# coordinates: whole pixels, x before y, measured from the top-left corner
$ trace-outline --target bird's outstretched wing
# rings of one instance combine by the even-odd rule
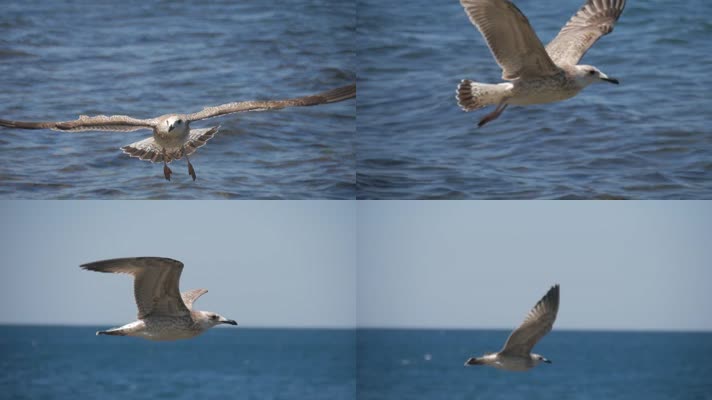
[[[548,76],[556,73],[558,69],[545,50],[543,45],[532,28],[524,14],[512,3],[508,0],[460,0],[470,20],[479,30],[485,39],[494,57],[503,71],[502,78],[506,80],[521,78]]]
[[[524,322],[516,329],[512,332],[500,353],[504,355],[528,356],[535,344],[552,329],[555,320],[557,315],[559,304],[559,285],[557,284],[550,289],[547,293],[532,309],[528,314]]]
[[[554,62],[560,65],[576,65],[592,45],[601,37],[611,32],[616,22],[620,16],[625,6],[625,0],[587,0],[580,10],[571,18],[558,34],[546,47],[547,52]]]
[[[208,292],[207,289],[202,288],[200,289],[195,289],[181,293],[182,298],[184,303],[188,309],[192,310],[192,305],[199,297]]]
[[[105,116],[103,115],[91,117],[83,115],[76,120],[68,121],[46,122],[34,122],[16,121],[0,119],[0,126],[12,128],[29,129],[49,129],[61,131],[77,132],[84,131],[116,131],[123,132],[134,131],[142,129],[154,129],[155,125],[154,119],[138,119],[123,115]]]
[[[126,273],[134,276],[134,293],[138,311],[138,318],[142,319],[149,315],[180,317],[190,315],[190,309],[185,305],[179,290],[179,280],[184,264],[174,259],[155,257],[135,257],[104,260],[82,265],[81,268],[93,271],[112,273]]]
[[[233,113],[252,111],[264,111],[280,109],[288,107],[310,106],[337,102],[355,97],[356,95],[356,85],[352,84],[317,94],[289,99],[279,100],[262,100],[235,102],[212,107],[206,107],[201,111],[185,116],[189,121],[193,121],[216,117]]]

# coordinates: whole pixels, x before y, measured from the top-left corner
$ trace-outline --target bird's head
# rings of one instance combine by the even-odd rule
[[[533,353],[532,352],[531,357],[535,364],[536,365],[543,363],[551,364],[552,362],[544,357],[540,355]]]
[[[188,128],[188,121],[184,117],[180,116],[170,116],[164,120],[165,128],[168,132],[174,133],[174,131],[181,132],[185,132]]]
[[[220,324],[224,324],[237,325],[236,321],[228,319],[216,313],[207,311],[198,311],[199,315],[198,321],[201,326],[206,329],[213,327]]]
[[[580,86],[584,87],[590,84],[600,82],[606,82],[615,84],[619,84],[619,81],[617,79],[609,77],[594,66],[586,65],[576,65],[574,71],[574,75],[577,82]]]

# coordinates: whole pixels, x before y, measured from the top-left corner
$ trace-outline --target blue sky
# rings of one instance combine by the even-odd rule
[[[197,309],[214,311],[238,321],[241,326],[334,327],[353,327],[355,322],[355,204],[351,202],[217,201],[6,201],[2,203],[2,229],[3,278],[0,282],[0,300],[11,307],[0,307],[0,323],[29,323],[114,325],[133,321],[136,317],[131,276],[104,274],[81,270],[79,264],[108,258],[140,256],[160,256],[178,259],[185,264],[181,279],[181,290],[205,287],[210,291],[194,304]]]
[[[553,283],[561,283],[561,304],[557,329],[712,330],[712,234],[712,202],[553,202],[403,201],[399,202],[295,201],[3,201],[2,206],[2,274],[0,298],[8,307],[0,308],[0,323],[27,323],[115,325],[135,320],[131,277],[96,273],[78,269],[79,264],[108,258],[136,256],[164,256],[184,261],[181,290],[204,287],[211,291],[196,302],[196,308],[218,312],[248,327],[387,327],[513,328]]]
[[[556,329],[712,330],[712,203],[687,201],[583,202],[542,201],[450,202],[363,202],[359,209],[358,320],[359,326],[487,328],[510,329],[519,324],[530,309],[555,282],[561,284],[561,302]]]

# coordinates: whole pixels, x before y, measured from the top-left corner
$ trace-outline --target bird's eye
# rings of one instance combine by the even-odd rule
[[[179,125],[180,124],[182,123],[182,120],[180,119],[176,121]]]
[[[594,70],[590,70],[589,73],[589,75],[594,75],[595,73],[595,71]]]
[[[215,315],[211,316],[212,319],[215,320],[218,318],[217,315]]]

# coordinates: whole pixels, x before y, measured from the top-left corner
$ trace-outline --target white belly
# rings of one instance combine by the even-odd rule
[[[534,366],[530,358],[514,357],[507,357],[499,355],[496,355],[488,364],[497,368],[510,371],[526,371]]]
[[[190,131],[186,128],[187,129],[175,129],[170,132],[158,132],[154,134],[154,138],[157,144],[166,149],[174,149],[181,148],[187,140],[189,136]]]
[[[181,321],[174,319],[153,319],[149,318],[126,325],[121,328],[127,336],[133,336],[158,341],[162,341],[192,338],[204,332],[186,321]]]

